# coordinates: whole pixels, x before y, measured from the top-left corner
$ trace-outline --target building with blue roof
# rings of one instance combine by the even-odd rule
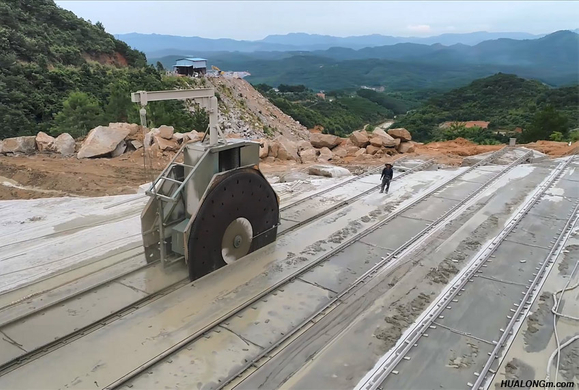
[[[182,75],[188,76],[205,75],[207,70],[207,60],[202,58],[192,57],[188,57],[177,60],[173,68],[175,73]]]

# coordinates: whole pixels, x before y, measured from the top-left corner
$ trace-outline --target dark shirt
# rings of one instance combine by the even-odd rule
[[[383,179],[392,180],[393,174],[393,169],[391,168],[384,168],[381,175],[381,179]]]

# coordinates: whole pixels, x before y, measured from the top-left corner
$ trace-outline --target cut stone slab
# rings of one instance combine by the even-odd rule
[[[309,167],[308,172],[311,176],[312,175],[337,178],[338,177],[350,176],[351,172],[348,169],[340,167],[329,165],[316,165]]]
[[[54,147],[57,152],[64,156],[70,156],[74,155],[75,151],[76,145],[74,138],[70,134],[66,133],[62,133],[55,139],[54,143]]]
[[[98,126],[90,131],[87,137],[83,143],[77,155],[77,158],[88,158],[102,156],[113,152],[121,142],[127,137],[131,129],[121,128],[116,129],[104,126]]]
[[[35,142],[36,140],[36,148],[41,152],[47,152],[54,151],[54,144],[55,138],[43,132],[39,132],[36,137]]]
[[[143,143],[139,141],[135,140],[131,141],[130,140],[131,145],[136,149],[134,150],[137,150],[143,147]]]

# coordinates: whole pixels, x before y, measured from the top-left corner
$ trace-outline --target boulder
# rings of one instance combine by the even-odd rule
[[[167,139],[163,137],[161,137],[159,133],[158,135],[153,136],[155,145],[158,145],[159,149],[163,151],[167,150],[170,151],[175,151],[179,149],[179,146],[176,140],[171,139]]]
[[[204,133],[195,131],[196,130],[193,130],[187,133],[184,133],[185,136],[186,134],[187,140],[182,141],[185,142],[191,141],[194,142],[200,141],[203,139]]]
[[[55,139],[54,144],[54,149],[59,153],[64,156],[70,156],[74,155],[75,151],[76,144],[74,138],[70,134],[66,133],[62,133]]]
[[[267,157],[268,157],[270,145],[268,140],[260,140],[261,146],[260,144],[259,151],[259,158],[263,159]]]
[[[121,142],[128,136],[130,129],[122,128],[115,129],[104,126],[98,126],[90,131],[87,137],[84,141],[77,155],[78,159],[102,156],[113,152]]]
[[[366,149],[365,148],[361,148],[356,152],[354,153],[354,157],[358,157],[367,153]]]
[[[403,128],[396,128],[394,129],[389,129],[387,133],[394,138],[399,139],[403,141],[411,141],[412,138],[410,133],[407,129]]]
[[[354,156],[356,152],[357,152],[362,149],[354,145],[348,145],[345,147],[348,156]]]
[[[122,140],[118,145],[111,153],[111,157],[117,157],[121,155],[125,152],[127,148],[127,144],[125,140]]]
[[[340,167],[329,165],[314,165],[309,167],[308,172],[311,175],[321,176],[328,177],[340,177],[349,176],[352,174],[348,169]]]
[[[362,161],[375,160],[375,156],[365,153],[360,155],[355,158],[355,161]]]
[[[2,153],[18,153],[31,154],[36,151],[36,136],[20,136],[22,137],[8,138],[3,140]]]
[[[37,135],[35,140],[36,144],[36,148],[41,152],[49,152],[54,151],[54,144],[55,138],[43,132],[39,132]]]
[[[143,143],[137,140],[132,140],[134,141],[130,141],[131,144],[135,150],[137,150],[143,147]]]
[[[178,142],[183,142],[188,136],[186,134],[182,133],[174,133],[172,139]]]
[[[383,129],[378,128],[373,131],[373,137],[380,137],[382,141],[382,145],[386,147],[396,147],[399,145],[400,141],[399,139],[395,139],[384,131]]]
[[[109,123],[108,127],[115,129],[124,131],[128,130],[128,137],[132,136],[137,135],[140,129],[140,125],[136,124],[120,122],[116,123]]]
[[[307,149],[300,152],[300,156],[302,163],[308,163],[317,161],[318,154],[318,150],[317,150],[313,148],[311,149]]]
[[[297,149],[297,145],[294,142],[283,136],[279,136],[274,140],[277,141],[277,153],[276,157],[281,160],[289,160],[300,161]]]
[[[0,154],[3,154],[3,145],[4,143],[1,139],[0,141]]]
[[[331,149],[337,146],[341,143],[341,138],[335,135],[316,133],[311,133],[310,136],[310,142],[312,146],[318,148],[322,148],[327,147],[325,148]]]
[[[332,150],[333,155],[338,157],[343,158],[347,156],[348,154],[348,152],[345,146],[340,145]]]
[[[145,134],[143,142],[143,146],[146,148],[150,147],[153,143],[154,139],[153,141],[154,134],[153,131],[149,131]]]
[[[413,153],[415,150],[414,143],[412,142],[401,142],[399,146],[397,148],[398,152],[403,153]]]
[[[369,138],[365,132],[359,131],[355,131],[350,135],[349,139],[353,144],[354,145],[360,148],[366,147],[370,142]]]
[[[325,147],[324,147],[320,149],[320,153],[317,160],[319,162],[326,162],[330,161],[333,157],[333,153],[332,152],[329,148]]]
[[[381,148],[373,145],[368,145],[366,148],[366,153],[370,155],[373,155],[377,153]]]
[[[155,134],[162,138],[169,140],[171,140],[173,136],[174,132],[174,127],[170,126],[163,125],[158,128],[152,130]]]
[[[297,142],[297,145],[298,151],[308,150],[310,149],[314,149],[314,148],[310,142],[305,140],[301,140]]]
[[[377,147],[381,147],[383,146],[383,142],[381,137],[377,136],[370,138],[370,145]]]

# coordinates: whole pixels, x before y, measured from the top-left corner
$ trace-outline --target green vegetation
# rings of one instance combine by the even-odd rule
[[[287,91],[282,93],[282,86],[278,87],[279,92],[275,92],[272,88],[263,84],[255,86],[259,91],[269,98],[271,102],[287,114],[308,128],[312,128],[318,125],[324,127],[325,132],[344,137],[368,123],[376,124],[393,117],[393,112],[385,107],[372,101],[355,94],[337,93],[329,93],[328,96],[334,96],[333,100],[319,98],[312,90],[306,90],[300,86],[284,86],[283,90]]]
[[[69,132],[75,136],[81,136],[93,127],[119,121],[139,122],[137,107],[130,101],[130,92],[141,90],[154,90],[174,88],[185,81],[163,76],[153,67],[147,66],[144,54],[134,50],[104,31],[100,22],[93,25],[58,7],[50,0],[25,0],[17,2],[6,0],[0,0],[0,119],[4,125],[0,130],[0,139],[21,135],[33,135],[40,131],[54,133]],[[150,124],[162,124],[173,125],[180,130],[203,129],[207,117],[202,113],[193,117],[185,111],[182,102],[158,102],[148,106]]]
[[[57,114],[54,120],[54,126],[52,130],[53,134],[58,135],[58,134],[68,132],[74,137],[78,137],[86,135],[91,129],[99,125],[103,118],[104,113],[97,99],[83,92],[71,92],[69,96],[63,103],[63,110]]]
[[[361,89],[356,92],[361,97],[367,99],[387,109],[392,111],[396,115],[405,113],[410,110],[419,106],[419,104],[414,102],[401,99],[388,95],[384,93],[380,93],[373,90],[367,89]]]
[[[513,75],[498,74],[490,77],[474,81],[469,85],[429,99],[423,106],[399,119],[393,126],[406,128],[412,132],[414,138],[420,141],[441,140],[462,136],[475,142],[490,142],[494,140],[504,140],[504,136],[497,131],[507,132],[519,127],[523,129],[521,140],[531,141],[539,139],[549,139],[551,133],[558,131],[566,138],[570,128],[579,127],[579,86],[565,87],[553,89],[537,81],[523,79]],[[451,132],[439,129],[438,124],[447,121],[471,121],[474,120],[490,121],[489,130],[477,132],[471,129],[455,129]]]

